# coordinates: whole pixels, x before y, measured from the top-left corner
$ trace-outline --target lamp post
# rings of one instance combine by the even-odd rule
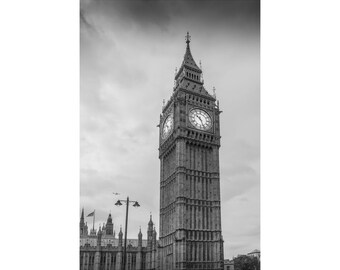
[[[124,245],[123,260],[122,269],[125,270],[126,266],[126,259],[127,241],[127,233],[128,219],[128,215],[129,203],[131,202],[135,203],[133,205],[134,207],[138,207],[140,206],[138,202],[136,201],[130,201],[129,198],[128,196],[126,200],[119,200],[114,204],[117,206],[121,206],[123,201],[125,204],[126,202],[126,215],[125,224],[124,241]]]

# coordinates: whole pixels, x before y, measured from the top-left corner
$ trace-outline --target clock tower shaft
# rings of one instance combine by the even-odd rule
[[[219,117],[220,111],[216,102],[216,98],[208,93],[203,86],[202,71],[196,64],[191,54],[189,44],[191,38],[187,34],[187,46],[182,65],[175,77],[174,91],[169,101],[164,105],[160,119],[160,144],[159,148],[160,168],[160,218],[159,257],[160,269],[223,269],[223,241],[221,227],[220,180],[219,168],[220,124]],[[168,121],[168,117],[173,117],[173,124],[170,130],[169,126],[163,127]],[[197,117],[197,122],[190,120],[190,117]]]

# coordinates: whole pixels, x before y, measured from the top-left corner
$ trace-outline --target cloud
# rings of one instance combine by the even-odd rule
[[[84,12],[81,8],[80,11],[80,26],[81,28],[84,27],[91,30],[94,30],[94,27],[89,23],[85,17]]]
[[[137,24],[144,27],[151,27],[155,26],[160,28],[164,31],[166,31],[170,22],[170,14],[172,10],[172,7],[176,5],[176,3],[171,3],[168,1],[152,1],[148,0],[146,1],[119,1],[115,2],[115,7],[120,14],[124,17],[131,19]]]
[[[260,250],[260,211],[259,213],[260,200],[259,185],[255,185],[246,191],[240,196],[236,196],[227,201],[223,201],[222,206],[222,212],[227,214],[222,220],[223,232],[224,240],[226,241],[225,248],[226,252],[225,253],[226,258],[231,258],[240,254],[245,254],[256,248]]]
[[[250,189],[259,184],[259,177],[256,172],[256,171],[252,169],[249,167],[240,167],[241,169],[238,173],[231,176],[228,175],[228,177],[227,181],[223,181],[223,177],[222,180],[221,187],[221,196],[224,202],[230,200],[235,197],[238,196],[242,195]]]
[[[136,237],[140,224],[145,230],[151,211],[157,228],[159,221],[159,191],[158,124],[163,99],[168,99],[172,93],[173,74],[175,67],[181,64],[185,49],[184,36],[189,29],[192,38],[191,47],[196,63],[202,58],[206,88],[210,91],[215,86],[222,111],[221,122],[222,145],[220,152],[222,212],[222,220],[226,254],[233,254],[259,248],[259,151],[259,1],[122,1],[82,0],[80,4],[80,149],[80,194],[81,206],[88,210],[97,209],[96,226],[106,221],[108,213],[112,210],[113,222],[118,226],[125,223],[124,209],[113,206],[117,198],[111,192],[121,192],[120,199],[129,195],[132,200],[139,200],[141,208],[131,210],[129,224],[129,237]]]

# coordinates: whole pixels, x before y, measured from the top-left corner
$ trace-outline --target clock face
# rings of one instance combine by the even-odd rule
[[[171,114],[173,113],[169,114],[166,118],[163,123],[162,130],[162,137],[163,139],[167,138],[170,134],[173,128],[173,114]]]
[[[192,125],[198,129],[203,130],[207,130],[211,128],[212,126],[212,122],[211,118],[208,113],[200,109],[192,109],[189,114],[189,120]]]

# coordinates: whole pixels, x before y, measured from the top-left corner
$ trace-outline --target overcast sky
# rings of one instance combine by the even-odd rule
[[[172,93],[175,68],[181,65],[185,51],[185,35],[188,30],[191,36],[191,51],[197,64],[202,61],[205,88],[211,93],[215,85],[221,111],[221,135],[220,162],[222,213],[222,232],[224,239],[225,258],[247,253],[260,246],[260,59],[259,1],[121,1],[81,0],[80,29],[80,177],[80,206],[85,208],[86,215],[96,208],[96,227],[105,222],[111,210],[115,230],[125,223],[125,207],[118,208],[114,204],[118,198],[129,196],[140,203],[141,208],[130,208],[128,237],[136,239],[140,225],[145,239],[150,212],[152,212],[157,232],[159,227],[159,189],[158,125],[163,99],[168,100]],[[114,196],[111,192],[121,192],[120,197]],[[92,227],[92,219],[87,217],[88,224]]]

